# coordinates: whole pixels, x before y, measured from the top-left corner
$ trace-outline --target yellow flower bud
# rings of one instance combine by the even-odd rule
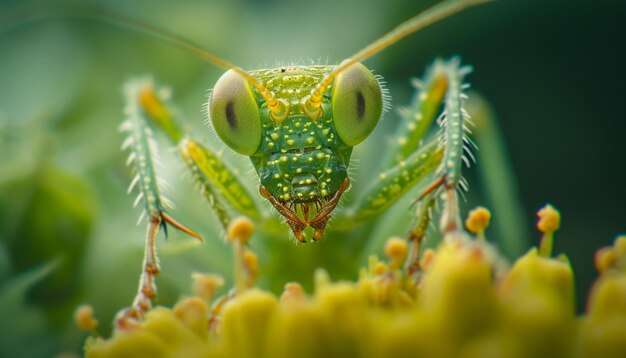
[[[74,317],[75,324],[80,328],[86,331],[92,332],[96,330],[99,324],[99,323],[93,316],[93,308],[89,305],[85,304],[80,306],[75,310]]]
[[[374,274],[376,275],[380,275],[388,271],[388,267],[385,263],[381,262],[377,262],[375,266],[374,267]]]
[[[491,217],[491,212],[487,209],[483,207],[478,207],[473,210],[469,212],[468,216],[465,222],[466,227],[471,233],[476,234],[482,235],[485,229],[489,226]]]
[[[197,273],[192,273],[192,278],[194,282],[194,292],[200,297],[207,301],[211,301],[213,298],[216,292],[224,283],[224,279],[218,275],[210,274],[204,274],[195,272]]]
[[[552,205],[548,204],[537,213],[538,218],[537,227],[539,231],[543,233],[543,235],[539,247],[539,253],[541,256],[548,257],[552,255],[553,240],[554,240],[553,236],[554,232],[558,230],[560,226],[560,213]]]
[[[198,337],[206,337],[208,334],[208,322],[209,308],[206,302],[202,299],[198,297],[194,297],[181,300],[174,308],[174,313],[179,320],[198,335]]]
[[[305,300],[306,296],[303,287],[298,283],[293,282],[291,283],[287,283],[283,292],[279,300],[280,304],[302,302]]]
[[[251,220],[245,217],[238,217],[231,222],[228,228],[227,236],[230,241],[239,240],[242,244],[246,244],[254,231],[254,225]]]
[[[388,240],[385,246],[385,253],[390,261],[389,265],[392,270],[400,268],[404,262],[406,258],[408,251],[406,240],[399,238],[395,237]]]
[[[232,357],[253,357],[258,356],[260,352],[265,352],[267,343],[266,336],[267,327],[277,308],[278,301],[272,294],[255,289],[251,289],[244,292],[240,295],[226,303],[223,310],[221,336],[224,344],[229,350],[226,355]]]
[[[537,223],[537,227],[540,232],[545,233],[552,233],[558,230],[560,226],[560,215],[559,211],[555,209],[552,205],[548,204],[540,210],[537,214],[539,219]]]
[[[605,273],[608,269],[612,268],[616,265],[617,261],[617,257],[616,252],[612,247],[605,247],[596,251],[594,259],[596,268],[599,273]]]

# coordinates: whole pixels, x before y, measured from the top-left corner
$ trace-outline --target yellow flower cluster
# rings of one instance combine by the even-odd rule
[[[249,286],[209,304],[213,294],[222,281],[214,276],[194,275],[198,296],[181,300],[174,308],[157,307],[148,313],[143,321],[118,327],[110,339],[90,337],[86,344],[87,357],[426,357],[626,357],[626,236],[617,238],[613,247],[601,249],[595,258],[600,276],[591,291],[586,314],[577,317],[574,306],[574,282],[572,269],[566,256],[551,257],[552,240],[560,219],[555,208],[548,207],[541,211],[538,227],[543,234],[540,249],[533,248],[509,267],[486,241],[474,238],[461,231],[447,236],[436,251],[423,253],[417,273],[407,274],[401,268],[407,254],[407,245],[403,240],[391,239],[385,249],[387,260],[383,262],[373,257],[356,282],[332,282],[324,271],[315,272],[315,291],[308,296],[297,282],[288,284],[280,297]],[[470,222],[474,233],[483,233],[490,217],[482,208]]]

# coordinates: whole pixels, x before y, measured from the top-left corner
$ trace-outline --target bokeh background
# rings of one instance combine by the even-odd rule
[[[60,353],[79,354],[84,335],[71,324],[72,309],[82,301],[93,304],[105,335],[115,312],[130,303],[136,288],[143,248],[144,226],[135,224],[140,211],[132,208],[133,197],[125,193],[131,174],[124,164],[126,155],[119,150],[123,137],[117,129],[123,118],[122,84],[135,77],[152,76],[158,83],[168,85],[190,131],[219,151],[220,144],[203,123],[202,107],[208,90],[223,71],[179,49],[136,32],[88,19],[52,17],[15,25],[16,10],[38,2],[0,0],[0,356],[53,356]],[[534,230],[534,211],[549,201],[563,213],[562,229],[558,232],[554,251],[568,254],[577,275],[578,309],[584,310],[585,295],[594,276],[593,252],[626,231],[626,126],[623,111],[626,95],[623,37],[626,33],[626,4],[622,1],[519,0],[498,2],[471,9],[415,34],[365,62],[386,80],[396,108],[409,102],[412,92],[410,78],[421,75],[434,58],[458,55],[475,70],[468,80],[492,105],[505,146],[498,149],[508,164],[500,168],[513,176],[505,199],[489,197],[495,184],[474,168],[467,172],[472,189],[463,210],[500,199],[519,209],[516,226],[498,227],[498,219],[512,213],[493,213],[494,229],[487,235],[497,241],[512,236],[525,238],[524,249],[539,239]],[[106,6],[173,30],[249,70],[286,64],[337,63],[410,16],[435,2],[418,0],[368,1],[334,0],[306,1],[102,1]],[[292,279],[308,283],[314,268],[323,265],[334,278],[352,278],[370,253],[379,252],[387,236],[404,234],[410,221],[409,196],[378,222],[347,233],[331,232],[320,244],[297,247],[287,235],[286,225],[277,233],[255,237],[251,247],[259,253],[262,266],[260,286],[276,290]],[[158,241],[164,273],[159,277],[159,303],[169,304],[190,291],[190,272],[221,272],[228,280],[232,273],[230,252],[206,204],[197,195],[169,143],[159,140],[165,167],[161,173],[173,186],[166,192],[178,207],[171,213],[209,239],[202,246],[177,233]],[[355,187],[346,204],[374,177],[381,147],[389,146],[399,119],[393,110],[387,114],[374,135],[356,151]],[[224,149],[224,158],[237,166],[253,194],[257,183],[248,161]]]

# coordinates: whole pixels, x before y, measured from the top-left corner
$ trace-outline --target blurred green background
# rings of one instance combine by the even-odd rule
[[[15,10],[38,2],[0,0],[0,144],[0,356],[52,356],[61,352],[78,354],[85,335],[72,326],[71,312],[78,303],[91,302],[106,334],[115,311],[129,304],[136,290],[142,255],[144,227],[135,225],[139,212],[130,207],[134,198],[125,193],[131,174],[124,164],[126,155],[119,150],[123,137],[117,129],[123,118],[122,85],[131,78],[149,75],[170,87],[190,129],[217,150],[221,145],[203,122],[202,109],[207,93],[222,71],[186,52],[135,32],[86,19],[54,17],[17,26],[10,25]],[[622,107],[626,97],[623,37],[626,33],[626,4],[622,1],[564,1],[521,0],[497,2],[469,10],[419,32],[365,62],[386,79],[396,108],[408,102],[412,93],[410,78],[421,75],[434,58],[458,55],[475,69],[468,81],[492,104],[504,139],[517,193],[505,200],[519,203],[524,217],[519,219],[521,235],[534,244],[534,212],[546,202],[552,202],[563,213],[562,228],[557,235],[554,251],[568,254],[577,275],[578,307],[584,309],[586,293],[594,277],[593,252],[626,230],[626,146],[623,138],[626,128]],[[269,1],[234,1],[100,1],[103,5],[175,31],[249,70],[286,64],[337,63],[434,1]],[[374,227],[361,227],[351,233],[329,233],[327,239],[317,245],[295,246],[285,233],[257,239],[252,245],[262,264],[262,286],[276,290],[289,280],[309,281],[314,267],[325,266],[334,278],[351,278],[370,252],[378,252],[388,235],[403,235],[409,222],[408,199],[399,203]],[[191,271],[214,271],[231,277],[230,250],[223,242],[212,215],[187,178],[179,174],[185,170],[166,141],[160,140],[165,169],[160,172],[173,186],[166,192],[178,207],[171,213],[209,238],[204,246],[195,245],[178,232],[159,242],[163,273],[158,279],[159,303],[170,304],[189,291]],[[387,114],[374,135],[356,150],[355,188],[347,201],[367,185],[382,146],[388,145],[398,118],[394,110]],[[471,189],[464,211],[478,204],[490,205],[488,184],[474,168],[468,171]],[[253,194],[257,183],[248,161],[226,150],[224,157],[239,168]],[[507,237],[495,227],[489,237]],[[494,211],[493,222],[497,225],[499,213]]]

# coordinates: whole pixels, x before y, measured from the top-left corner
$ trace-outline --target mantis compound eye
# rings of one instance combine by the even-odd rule
[[[339,74],[336,78],[332,95],[332,112],[334,124],[338,135],[343,142],[350,146],[355,146],[364,140],[373,130],[381,117],[383,106],[382,90],[377,80],[370,70],[360,63],[356,63]]]
[[[216,133],[225,144],[238,153],[249,156],[257,151],[261,142],[261,122],[259,110],[254,94],[247,80],[235,71],[231,69],[222,75],[215,85],[208,103],[209,118]]]

